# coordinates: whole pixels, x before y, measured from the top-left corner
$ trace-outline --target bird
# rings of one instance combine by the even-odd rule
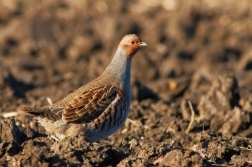
[[[40,125],[44,127],[48,135],[58,141],[70,136],[75,136],[81,133],[84,133],[84,140],[90,142],[96,142],[106,138],[116,132],[120,128],[122,127],[128,116],[131,102],[131,86],[130,84],[132,59],[139,49],[148,45],[140,39],[136,34],[128,34],[123,37],[119,44],[116,52],[111,61],[100,76],[71,93],[61,100],[51,105],[39,107],[23,107],[22,110],[35,116]]]

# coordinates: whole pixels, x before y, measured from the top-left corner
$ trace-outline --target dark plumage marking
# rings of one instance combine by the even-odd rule
[[[124,106],[127,106],[127,102],[123,97]]]
[[[122,92],[122,96],[125,98],[121,98],[126,102],[124,103],[129,102],[129,100],[126,94]]]
[[[123,110],[126,110],[126,105],[124,105],[122,106]]]
[[[118,115],[116,119],[116,125],[118,125],[121,118],[122,117],[121,112],[121,106],[120,107],[119,105],[118,112],[120,115],[121,116]]]
[[[103,122],[101,129],[103,131],[104,130],[107,119],[106,118]]]
[[[128,101],[128,97],[122,92],[121,92],[117,94],[121,97],[120,98],[125,106],[126,106]]]
[[[116,125],[117,115],[118,111],[117,107],[119,106],[117,105],[115,106],[114,117],[114,127]]]
[[[77,108],[77,110],[81,110],[85,107],[84,106],[80,106],[82,107]]]
[[[112,108],[109,108],[108,113],[109,117],[110,116],[113,114],[111,112]]]
[[[95,123],[94,126],[95,129],[98,129],[98,124]]]
[[[111,115],[109,118],[109,124],[108,131],[111,127],[111,125],[113,117]]]
[[[100,123],[101,122],[99,118],[98,117],[97,121],[99,125]]]
[[[104,112],[104,116],[106,119],[108,115],[106,111]]]
[[[120,114],[121,112],[120,119],[121,120],[123,116],[123,106],[124,106],[123,104],[120,108]]]

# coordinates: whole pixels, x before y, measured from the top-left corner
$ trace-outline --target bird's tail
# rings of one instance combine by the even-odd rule
[[[56,121],[60,119],[61,119],[61,113],[60,111],[64,108],[58,108],[52,107],[46,106],[48,107],[23,107],[22,110],[26,112],[35,116],[41,117],[42,118],[46,118],[52,121]]]

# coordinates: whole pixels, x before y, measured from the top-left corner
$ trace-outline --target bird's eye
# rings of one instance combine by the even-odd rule
[[[132,41],[129,43],[134,44],[135,44],[135,41]]]

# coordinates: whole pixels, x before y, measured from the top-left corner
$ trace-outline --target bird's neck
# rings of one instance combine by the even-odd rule
[[[126,51],[120,48],[119,47],[114,57],[106,69],[105,68],[104,74],[109,75],[106,77],[108,77],[115,81],[116,84],[119,84],[116,86],[119,86],[126,94],[126,92],[129,93],[128,95],[130,96],[130,91],[131,93],[130,86],[130,82],[131,64],[131,59],[126,56]]]

